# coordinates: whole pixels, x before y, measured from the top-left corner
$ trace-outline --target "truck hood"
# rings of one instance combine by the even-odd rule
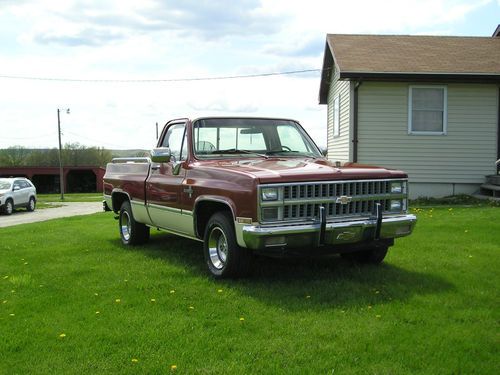
[[[267,159],[245,159],[203,162],[201,164],[206,167],[212,167],[242,174],[249,175],[259,180],[260,183],[306,182],[311,181],[342,180],[371,179],[400,178],[406,178],[407,176],[404,172],[366,165],[351,163],[346,163],[339,166],[325,159],[299,158],[271,158]]]

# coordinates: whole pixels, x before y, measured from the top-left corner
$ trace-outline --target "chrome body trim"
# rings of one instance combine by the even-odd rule
[[[148,203],[146,207],[151,217],[151,225],[179,234],[182,234],[190,238],[196,237],[193,222],[193,215],[191,211],[184,210],[176,208],[153,204]]]
[[[272,247],[290,247],[315,246],[319,243],[318,239],[321,232],[321,223],[318,222],[313,224],[305,224],[270,226],[250,225],[242,226],[241,230],[243,239],[245,243],[245,247],[256,250],[260,250]],[[370,241],[374,240],[377,223],[377,218],[368,218],[370,219],[339,221],[326,223],[324,234],[324,245],[330,245],[350,244],[361,242]],[[409,235],[413,230],[416,223],[416,215],[399,215],[384,217],[381,224],[380,231],[380,239],[392,239]]]

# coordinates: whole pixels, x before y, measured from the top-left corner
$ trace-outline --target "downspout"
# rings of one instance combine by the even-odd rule
[[[362,81],[358,80],[355,85],[354,89],[353,108],[353,136],[352,140],[353,144],[353,161],[355,164],[358,160],[358,141],[359,143],[358,136],[358,90],[362,83]]]
[[[497,161],[499,161],[500,159],[500,88],[499,86],[498,93],[498,104],[497,113],[498,111],[497,118]],[[500,172],[500,163],[496,165],[497,169],[497,174],[499,174]]]

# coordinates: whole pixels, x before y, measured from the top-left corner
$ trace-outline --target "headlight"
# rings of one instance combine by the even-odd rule
[[[278,188],[263,188],[261,191],[261,197],[263,201],[274,201],[278,200],[279,193],[278,192]]]
[[[391,188],[390,192],[392,193],[399,194],[403,193],[403,182],[399,181],[395,182],[391,182]]]
[[[390,205],[390,211],[392,211],[397,212],[402,211],[403,205],[401,200],[391,200]]]

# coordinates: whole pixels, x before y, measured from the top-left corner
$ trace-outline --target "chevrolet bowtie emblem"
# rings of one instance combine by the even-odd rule
[[[336,203],[339,203],[343,205],[347,204],[352,201],[352,197],[348,196],[341,196],[336,198]]]

